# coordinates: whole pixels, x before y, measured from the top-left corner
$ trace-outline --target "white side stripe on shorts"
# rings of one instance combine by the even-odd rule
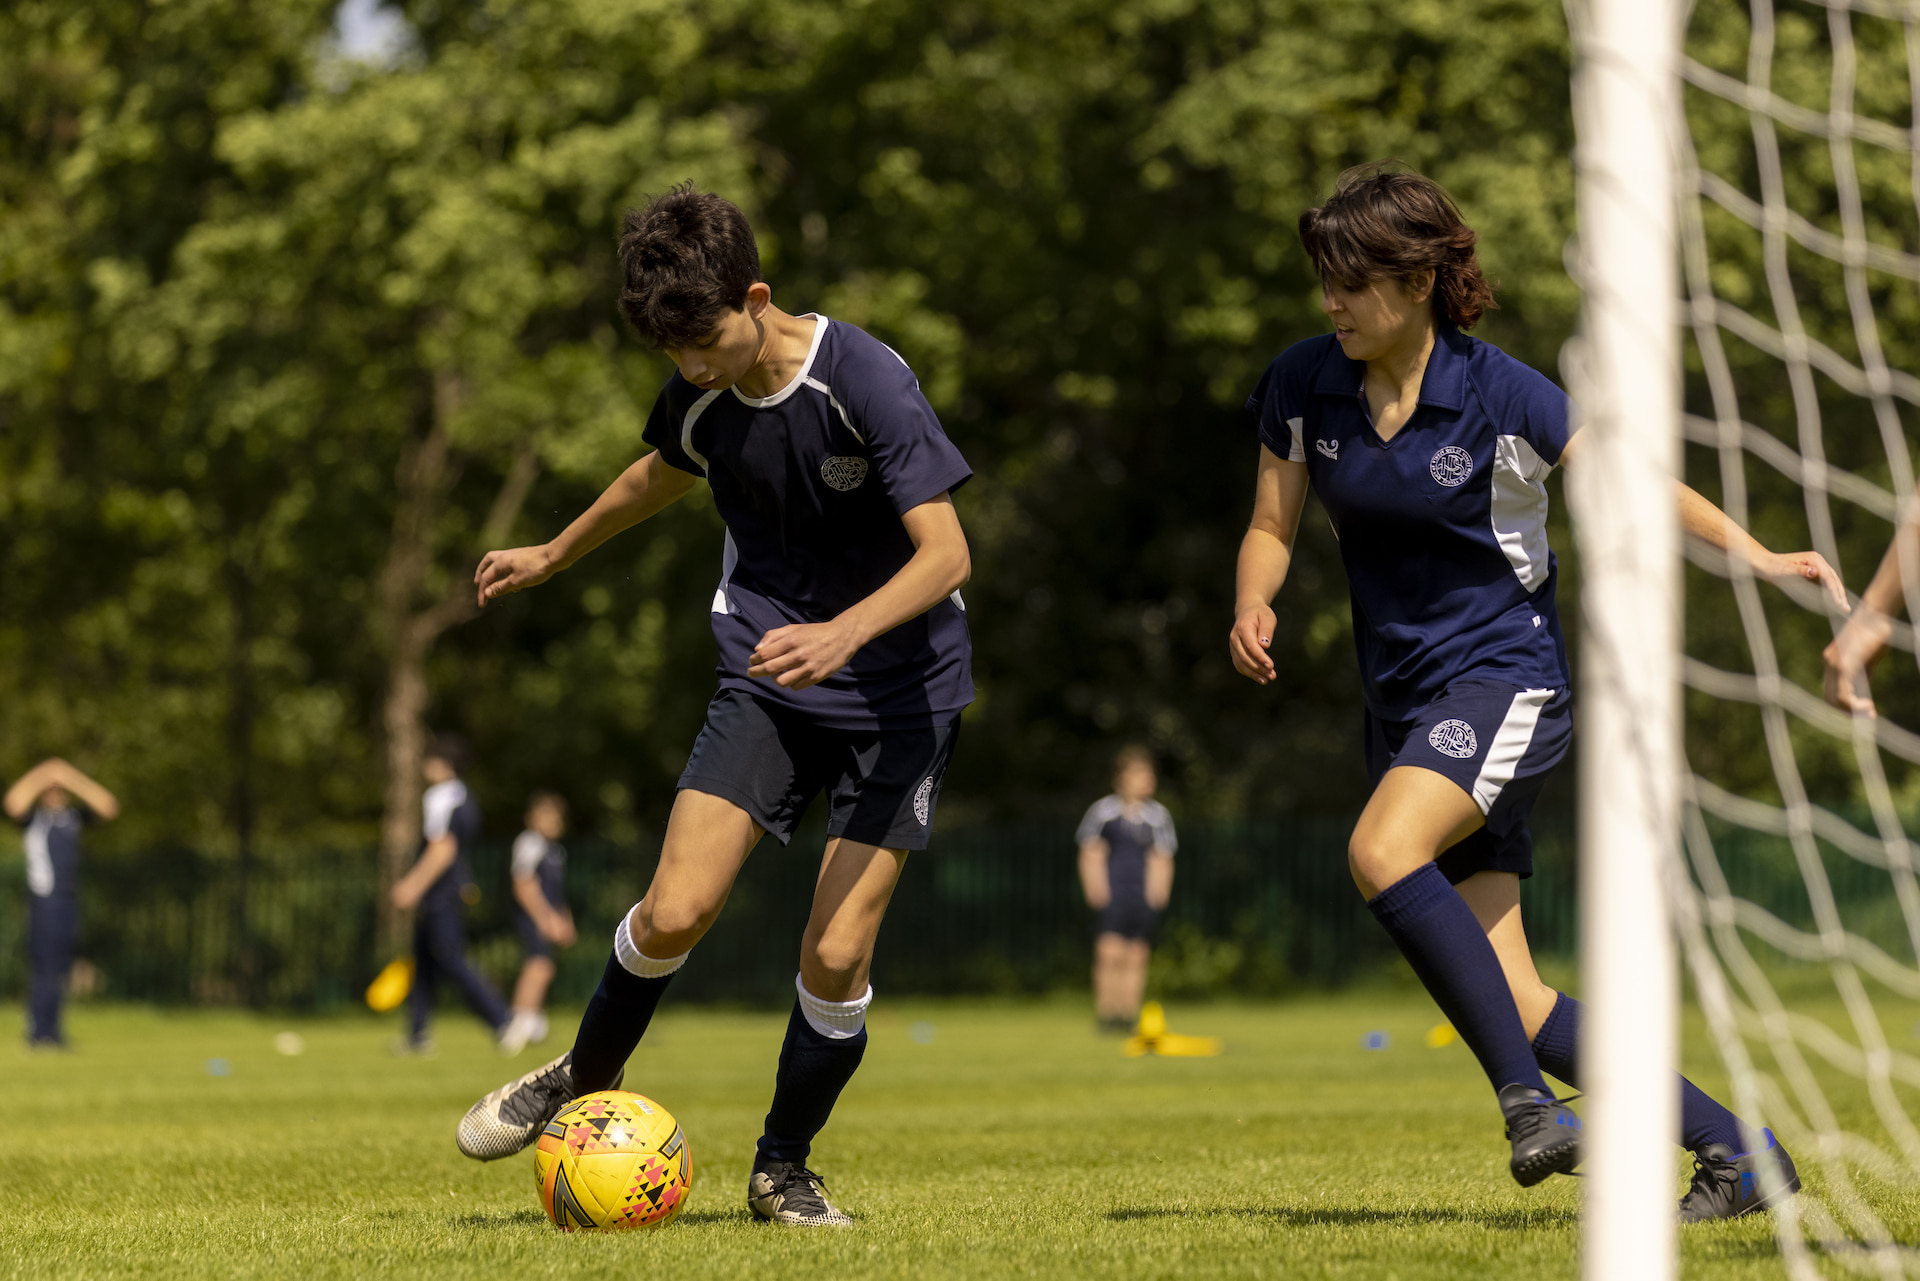
[[[1471,789],[1473,797],[1484,814],[1489,813],[1505,787],[1513,780],[1519,764],[1529,747],[1542,710],[1558,691],[1551,689],[1527,689],[1516,694],[1488,750],[1484,763]]]

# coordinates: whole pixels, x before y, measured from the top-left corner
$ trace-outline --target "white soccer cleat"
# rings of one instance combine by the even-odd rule
[[[801,1227],[833,1227],[850,1226],[853,1220],[829,1201],[824,1181],[803,1164],[769,1160],[756,1156],[748,1187],[748,1205],[756,1218],[781,1225]]]
[[[486,1095],[470,1108],[457,1127],[456,1142],[462,1154],[485,1162],[511,1156],[534,1144],[544,1127],[576,1096],[569,1052]],[[624,1068],[609,1088],[618,1088],[624,1078]]]

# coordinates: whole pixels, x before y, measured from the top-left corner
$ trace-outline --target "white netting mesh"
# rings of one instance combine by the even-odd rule
[[[1778,595],[1740,563],[1692,546],[1687,603],[1687,743],[1691,775],[1678,912],[1683,953],[1701,1010],[1732,1081],[1735,1111],[1774,1130],[1797,1160],[1806,1190],[1774,1215],[1781,1248],[1791,1275],[1920,1276],[1920,1132],[1913,1119],[1920,1104],[1920,887],[1910,830],[1920,830],[1920,737],[1895,722],[1916,704],[1913,629],[1899,624],[1877,682],[1887,693],[1879,720],[1846,716],[1821,700],[1819,651],[1837,624],[1811,583]],[[1920,303],[1920,175],[1913,124],[1920,111],[1920,1],[1702,0],[1688,17],[1681,225],[1688,350],[1686,433],[1695,482],[1717,481],[1725,510],[1776,550],[1812,543],[1858,592],[1913,503],[1914,476],[1902,419],[1920,400]]]

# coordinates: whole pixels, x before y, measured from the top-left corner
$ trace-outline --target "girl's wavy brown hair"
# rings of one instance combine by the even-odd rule
[[[1477,234],[1465,224],[1454,201],[1436,182],[1414,171],[1386,168],[1396,162],[1384,161],[1345,170],[1325,204],[1302,213],[1298,226],[1303,245],[1322,280],[1352,290],[1386,277],[1408,285],[1424,271],[1434,272],[1432,303],[1436,318],[1463,330],[1472,328],[1487,310],[1499,307],[1476,258]]]

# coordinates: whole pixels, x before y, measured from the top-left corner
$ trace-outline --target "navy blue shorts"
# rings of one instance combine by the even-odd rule
[[[554,951],[553,944],[540,930],[530,914],[516,906],[514,924],[527,958],[540,957],[551,959]]]
[[[1503,871],[1530,878],[1533,869],[1532,840],[1526,822],[1548,774],[1567,755],[1572,739],[1571,693],[1567,690],[1527,689],[1498,682],[1461,682],[1407,720],[1384,721],[1366,713],[1366,749],[1369,777],[1376,786],[1390,768],[1414,765],[1446,776],[1474,799],[1487,820],[1484,826],[1442,853],[1436,863],[1454,885],[1481,871]]]
[[[823,790],[828,795],[828,836],[891,849],[926,849],[941,785],[959,734],[959,721],[927,729],[849,730],[823,727],[804,717],[738,690],[722,689],[710,703],[706,720],[677,786],[718,796],[741,807],[766,831],[786,845],[806,809]]]
[[[1103,934],[1114,934],[1126,939],[1151,943],[1157,935],[1160,922],[1160,913],[1148,905],[1144,897],[1118,897],[1097,914],[1094,926],[1095,938]]]

